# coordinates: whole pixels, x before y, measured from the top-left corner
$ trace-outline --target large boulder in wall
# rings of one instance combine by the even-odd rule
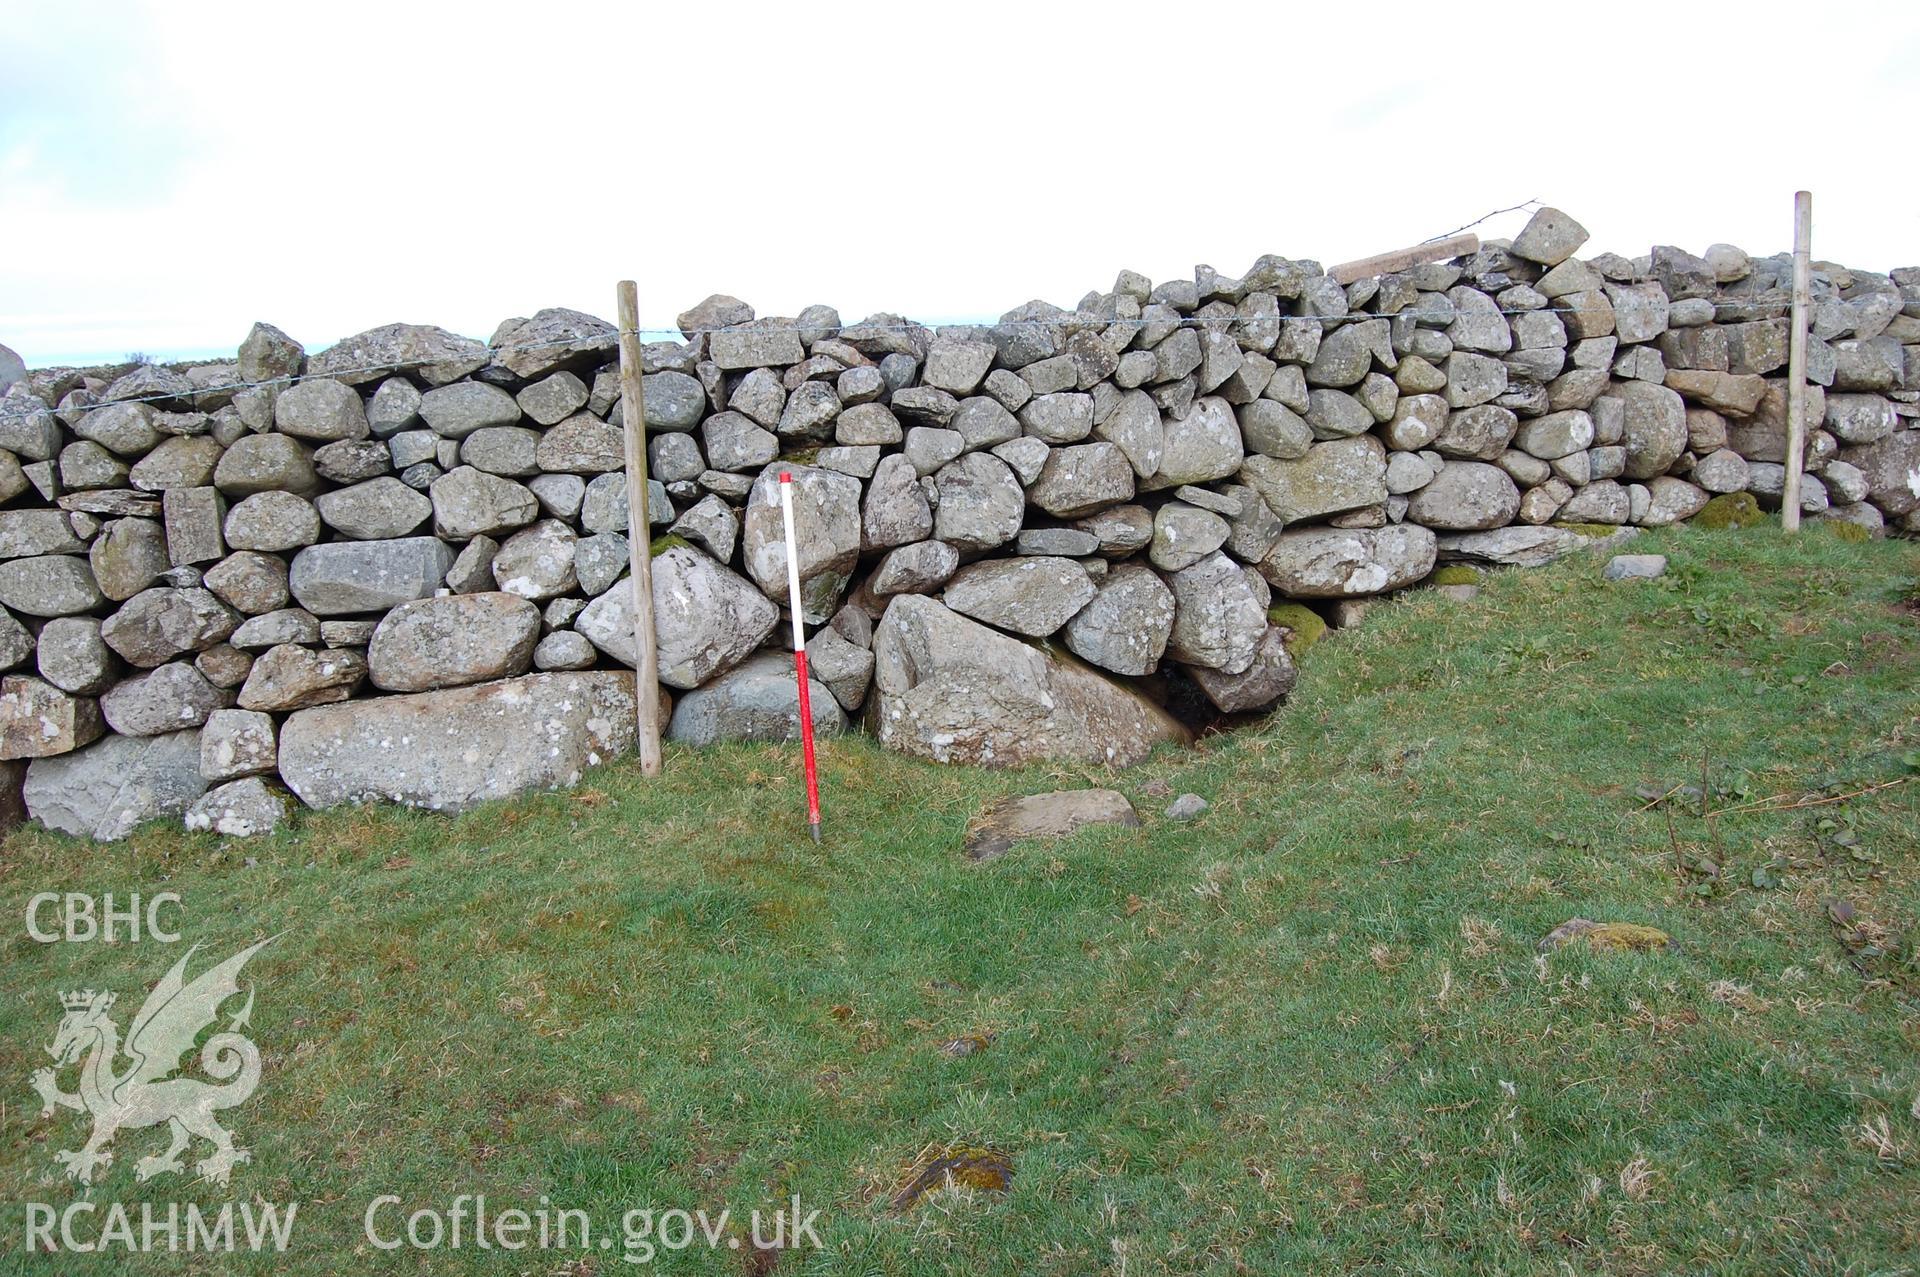
[[[1063,653],[1049,653],[965,618],[925,595],[899,595],[891,600],[874,636],[875,680],[867,711],[868,726],[882,745],[898,752],[942,762],[1009,767],[1042,760],[1071,759],[1129,765],[1140,761],[1159,743],[1188,741],[1188,731],[1158,706]]]
[[[808,625],[822,624],[836,609],[861,550],[861,485],[856,478],[815,467],[773,464],[760,473],[749,494],[743,528],[743,563],[763,595],[780,604],[788,602],[789,580],[779,475],[791,473],[796,543],[798,547],[802,613]]]
[[[604,764],[633,747],[635,735],[634,677],[629,671],[540,673],[471,686],[349,701],[291,713],[282,727],[279,751],[280,775],[297,796],[315,809],[379,799],[441,811],[460,812],[483,802],[577,783],[589,768]]]
[[[56,757],[35,758],[27,767],[23,797],[30,814],[51,829],[105,842],[121,839],[146,820],[182,815],[206,790],[209,784],[200,774],[199,728],[148,736],[107,735],[92,746]]]

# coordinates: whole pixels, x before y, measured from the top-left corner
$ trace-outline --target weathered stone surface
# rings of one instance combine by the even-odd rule
[[[210,790],[189,807],[183,817],[184,827],[191,832],[211,832],[224,837],[255,837],[273,832],[292,815],[293,802],[284,791],[257,776],[228,782]]]
[[[52,757],[74,751],[100,737],[106,729],[96,701],[89,697],[77,696],[39,678],[14,674],[0,678],[0,760]]]
[[[1053,449],[1039,475],[1027,492],[1027,499],[1047,513],[1060,518],[1080,517],[1133,498],[1135,490],[1135,473],[1124,452],[1114,443],[1096,442]],[[937,528],[945,523],[945,484],[941,485],[941,503],[935,514]]]
[[[1211,396],[1198,399],[1184,419],[1163,421],[1164,444],[1159,468],[1155,473],[1149,486],[1159,488],[1191,484],[1201,484],[1230,477],[1238,471],[1245,452],[1240,428],[1232,406],[1223,398]]]
[[[357,651],[345,649],[314,650],[301,646],[285,645],[273,647],[256,659],[238,696],[240,708],[263,711],[284,712],[346,700],[367,672],[367,660]]]
[[[177,436],[168,438],[131,467],[128,478],[133,487],[145,491],[161,492],[174,488],[205,486],[212,484],[214,471],[224,451],[219,441],[207,436]]]
[[[1158,472],[1165,444],[1165,434],[1159,408],[1145,391],[1134,389],[1121,394],[1113,410],[1094,424],[1094,436],[1119,447],[1139,478],[1147,478]]]
[[[161,436],[154,426],[154,411],[147,403],[115,403],[89,411],[72,424],[72,429],[79,438],[121,457],[141,457],[158,444]]]
[[[599,474],[624,469],[624,442],[621,429],[585,413],[578,413],[568,418],[544,432],[535,448],[534,462],[539,470],[550,473]]]
[[[225,543],[232,549],[275,553],[315,544],[320,539],[321,519],[315,506],[300,496],[284,491],[265,491],[246,497],[228,511],[223,527]],[[408,489],[409,496],[421,501],[427,500]]]
[[[481,382],[466,381],[440,387],[426,392],[417,411],[428,427],[443,438],[462,439],[481,429],[516,425],[520,418],[520,408],[511,395],[498,387]]]
[[[232,694],[214,687],[189,661],[174,661],[120,681],[100,697],[100,711],[110,729],[126,736],[149,736],[201,726],[212,711],[231,703]]]
[[[1586,411],[1566,410],[1527,420],[1519,425],[1513,439],[1513,446],[1534,457],[1551,461],[1591,447],[1595,438],[1592,417]]]
[[[241,650],[261,650],[282,644],[317,644],[321,641],[319,620],[303,608],[283,608],[250,618],[241,624],[228,639],[229,644]]]
[[[1148,553],[1154,566],[1166,571],[1177,571],[1199,561],[1225,544],[1231,529],[1226,519],[1211,511],[1180,501],[1171,501],[1159,507],[1154,516],[1154,532]]]
[[[586,405],[590,397],[588,387],[571,372],[559,371],[523,387],[515,397],[522,413],[542,426],[555,425]]]
[[[199,772],[210,783],[218,783],[248,776],[274,773],[277,765],[277,731],[274,720],[264,712],[234,708],[218,708],[211,711],[199,735]]]
[[[1514,526],[1485,532],[1476,532],[1440,538],[1438,544],[1441,561],[1470,561],[1505,566],[1539,567],[1583,547],[1610,544],[1607,540],[1590,539],[1563,528]]]
[[[1246,457],[1240,472],[1242,481],[1256,490],[1278,518],[1287,524],[1380,503],[1386,500],[1386,453],[1379,441],[1370,435],[1315,444],[1302,459],[1290,461],[1264,456]]]
[[[1287,631],[1278,626],[1269,626],[1257,649],[1253,663],[1243,672],[1232,674],[1204,667],[1189,667],[1188,674],[1222,713],[1248,713],[1266,710],[1291,691],[1297,680],[1297,670],[1285,643]],[[1173,809],[1169,807],[1169,817],[1177,819]]]
[[[1859,470],[1865,479],[1870,499],[1889,517],[1900,518],[1920,509],[1920,430],[1900,430],[1868,445],[1843,448],[1838,457]]]
[[[933,477],[939,504],[934,512],[933,536],[965,553],[986,551],[1014,539],[1022,526],[1026,496],[1009,465],[990,453],[970,452],[941,468]],[[1113,445],[1087,445],[1112,449]]]
[[[959,552],[950,544],[937,540],[923,540],[890,550],[876,567],[864,588],[878,599],[898,593],[931,593],[951,577],[959,564]]]
[[[1445,426],[1432,443],[1432,449],[1447,456],[1488,461],[1497,460],[1507,449],[1515,434],[1518,419],[1513,411],[1495,404],[1485,404],[1450,412]]]
[[[457,380],[487,365],[490,357],[485,344],[473,339],[460,337],[432,325],[388,324],[348,338],[308,360],[308,374],[354,385],[385,379],[396,373],[417,372],[423,380],[436,387]]]
[[[175,566],[194,565],[223,557],[227,550],[222,533],[226,510],[224,499],[217,489],[208,487],[170,489],[163,495],[163,522],[170,563]]]
[[[517,426],[488,426],[475,430],[460,441],[458,459],[462,463],[491,474],[517,478],[531,477],[541,471],[535,454],[543,437],[540,432]]]
[[[88,559],[63,554],[14,559],[0,562],[0,603],[14,611],[37,617],[73,615],[93,610],[107,600],[96,584]]]
[[[1068,658],[1050,658],[1033,647],[954,613],[936,601],[917,595],[899,595],[890,602],[874,637],[875,678],[868,706],[869,722],[883,747],[936,761],[1008,766],[1051,759],[1078,759],[1126,766],[1139,761],[1157,744],[1186,741],[1187,733],[1175,720],[1140,696]]]
[[[672,688],[695,688],[737,664],[767,640],[779,618],[779,610],[745,579],[692,548],[672,547],[653,560],[653,597],[660,682]],[[631,583],[622,581],[593,601],[573,624],[608,656],[632,667],[635,657]]]
[[[294,558],[290,573],[290,590],[301,606],[320,617],[384,611],[408,600],[429,596],[444,582],[456,556],[452,547],[435,537],[412,537],[393,540],[328,543],[306,547]]]
[[[1491,529],[1512,522],[1519,510],[1520,495],[1511,478],[1499,467],[1476,461],[1450,461],[1430,483],[1411,496],[1407,518],[1432,528],[1455,531]]]
[[[1611,480],[1591,482],[1575,491],[1572,497],[1561,509],[1557,517],[1565,523],[1590,523],[1625,524],[1632,516],[1632,495],[1629,489]]]
[[[1425,577],[1432,571],[1436,554],[1435,535],[1423,526],[1405,524],[1377,529],[1305,529],[1281,533],[1258,569],[1277,592],[1288,597],[1325,598],[1364,596],[1401,588]]]
[[[1168,643],[1167,654],[1184,663],[1234,673],[1244,672],[1250,665],[1266,625],[1264,597],[1256,591],[1253,574],[1224,553],[1220,551],[1170,576],[1169,583],[1175,597],[1175,621]]]
[[[85,554],[87,545],[74,535],[68,515],[60,510],[0,510],[0,560],[51,554]]]
[[[709,337],[710,357],[719,368],[727,370],[795,364],[806,358],[806,353],[789,320],[765,319],[711,333]]]
[[[590,367],[612,356],[617,344],[616,330],[604,320],[569,308],[543,308],[530,318],[505,323],[493,337],[492,361],[521,378],[541,377],[557,369],[569,367]]]
[[[119,660],[100,638],[100,621],[90,617],[51,618],[42,628],[36,647],[31,636],[27,636],[27,650],[35,655],[38,671],[46,681],[65,692],[77,695],[96,696],[109,688],[120,674]]]
[[[852,643],[830,624],[806,642],[809,676],[827,686],[840,707],[850,714],[863,704],[871,682],[873,656],[868,648]]]
[[[985,862],[1003,854],[1017,842],[1028,839],[1057,838],[1089,825],[1113,825],[1137,828],[1141,822],[1130,802],[1120,792],[1109,789],[1080,789],[1011,797],[997,800],[968,823],[963,846],[968,859]]]
[[[110,735],[86,749],[56,757],[37,758],[28,768],[23,794],[30,814],[50,829],[102,841],[122,839],[147,820],[179,816],[206,791],[206,783],[198,773],[198,731],[189,729],[150,737]]]
[[[1626,449],[1626,478],[1646,479],[1666,472],[1685,450],[1688,438],[1685,403],[1675,391],[1651,382],[1631,381],[1617,384],[1602,398],[1620,400],[1624,409],[1624,431],[1622,442]]]
[[[1720,448],[1696,462],[1691,475],[1693,482],[1710,493],[1727,493],[1743,491],[1748,487],[1750,477],[1748,462],[1736,452],[1726,448]]]
[[[256,322],[238,348],[237,370],[241,379],[250,382],[259,382],[296,377],[305,365],[306,359],[304,348],[296,341],[272,324]]]
[[[823,623],[838,605],[861,549],[860,484],[850,477],[812,466],[790,465],[762,470],[749,495],[743,526],[742,554],[747,572],[763,594],[777,603],[789,602],[788,548],[783,523],[780,476],[783,472],[792,476],[792,499],[802,597],[797,603],[807,624]]]
[[[531,675],[473,686],[324,706],[294,713],[281,728],[279,771],[292,790],[310,806],[321,808],[380,799],[443,811],[462,811],[488,800],[577,783],[589,768],[606,763],[632,747],[635,717],[632,674],[617,671]]]
[[[558,520],[542,519],[510,537],[495,553],[491,561],[491,573],[501,591],[538,602],[569,592],[578,584],[575,566],[577,537],[570,527]]]
[[[375,630],[367,654],[367,673],[373,685],[385,691],[419,692],[514,676],[528,671],[541,628],[540,610],[526,597],[503,591],[415,599],[401,604],[386,614]]]
[[[1844,443],[1864,445],[1885,437],[1900,426],[1891,401],[1879,395],[1833,393],[1826,396],[1824,424],[1828,430]]]
[[[1767,389],[1765,381],[1757,376],[1743,376],[1723,372],[1677,369],[1665,373],[1664,384],[1686,398],[1720,412],[1741,416],[1749,415],[1755,411]]]
[[[321,494],[313,501],[313,509],[321,521],[345,537],[360,540],[382,540],[402,537],[414,531],[434,513],[434,504],[429,498],[389,475]],[[289,509],[289,518],[297,518],[297,513]],[[261,537],[270,540],[284,540],[284,537]],[[276,549],[294,548],[290,545],[277,545]],[[297,546],[311,541],[295,541]]]
[[[533,660],[535,669],[557,671],[590,669],[596,661],[596,650],[585,636],[571,630],[556,630],[546,635],[535,648]]]
[[[468,466],[461,466],[434,480],[429,490],[435,535],[446,540],[463,541],[478,535],[498,535],[526,525],[538,517],[539,503],[530,490],[513,480],[488,474]]]
[[[786,741],[800,738],[798,694],[792,656],[764,651],[677,700],[666,730],[666,738],[695,745],[707,745],[727,741]],[[815,736],[837,733],[845,729],[846,719],[830,688],[809,676],[809,703]]]
[[[167,558],[167,535],[152,518],[115,518],[101,530],[86,554],[98,591],[119,604],[153,585],[171,564]]]
[[[1513,255],[1548,266],[1556,266],[1572,256],[1589,238],[1589,233],[1576,221],[1558,209],[1544,206],[1536,210],[1509,250]]]
[[[1016,559],[988,560],[961,568],[947,584],[942,600],[952,610],[1015,633],[1041,638],[1056,631],[1095,596],[1095,589],[1084,568],[1070,559],[1054,556],[1024,556]]]
[[[342,382],[328,379],[309,379],[281,390],[274,405],[275,426],[280,433],[298,438],[323,442],[366,438],[371,430],[358,393]],[[427,398],[433,397],[446,391],[432,391]],[[474,388],[491,390],[491,386]]]
[[[101,639],[128,663],[141,668],[153,668],[184,654],[200,651],[226,639],[238,625],[241,618],[209,591],[201,588],[151,587],[133,596],[101,624]]]
[[[642,380],[643,409],[648,432],[692,430],[709,407],[707,393],[699,380],[672,370],[644,376]],[[616,424],[625,425],[623,412]]]
[[[1120,675],[1141,676],[1156,671],[1170,637],[1175,615],[1174,595],[1156,571],[1137,563],[1121,563],[1111,569],[1097,587],[1096,596],[1065,623],[1065,642],[1070,651],[1091,663]]]
[[[1647,508],[1633,521],[1643,526],[1664,526],[1690,518],[1701,510],[1709,498],[1709,493],[1700,487],[1681,479],[1669,476],[1658,476],[1649,480],[1646,485],[1649,494]]]
[[[283,434],[256,434],[240,438],[225,450],[215,468],[212,484],[232,499],[267,492],[310,494],[319,487],[320,481],[309,451],[300,441]]]

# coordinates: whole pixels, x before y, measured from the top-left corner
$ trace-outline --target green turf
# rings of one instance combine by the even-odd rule
[[[156,825],[106,849],[20,830],[0,850],[7,961],[0,997],[1,1266],[31,1272],[620,1273],[620,1253],[375,1252],[360,1235],[365,1203],[384,1191],[436,1209],[469,1191],[505,1205],[580,1207],[606,1228],[631,1206],[745,1209],[798,1195],[821,1214],[826,1251],[786,1256],[775,1271],[799,1273],[1911,1273],[1920,1240],[1920,970],[1907,937],[1920,921],[1920,784],[1901,783],[1920,766],[1920,554],[1910,542],[1850,543],[1812,526],[1791,542],[1771,527],[1646,534],[1632,548],[1671,556],[1664,580],[1603,584],[1603,556],[1580,554],[1541,572],[1493,571],[1470,603],[1415,590],[1312,648],[1290,707],[1262,726],[1116,774],[1079,764],[994,773],[918,764],[849,738],[822,749],[827,843],[805,841],[796,747],[668,748],[664,777],[648,783],[629,761],[592,774],[581,788],[447,818],[384,809],[309,815],[270,840],[227,844]],[[132,1182],[131,1163],[163,1142],[153,1130],[122,1136],[98,1200],[301,1201],[293,1253],[209,1266],[194,1257],[24,1256],[23,1201],[71,1201],[51,1156],[85,1137],[79,1114],[42,1121],[28,1082],[58,1019],[57,990],[90,985],[119,990],[121,1023],[175,955],[166,945],[39,945],[24,937],[23,906],[33,891],[182,892],[186,935],[216,957],[282,932],[251,966],[265,1076],[254,1100],[226,1115],[255,1153],[226,1194],[205,1185]],[[959,851],[964,823],[992,797],[1092,783],[1129,792],[1144,827],[1093,829],[973,865]],[[1011,1191],[941,1191],[897,1213],[887,1203],[925,1152],[953,1142],[1006,1151]],[[1670,952],[1535,954],[1538,937],[1574,915],[1653,925],[1674,937]],[[696,1249],[655,1258],[659,1272],[746,1272],[741,1255]],[[1164,795],[1192,790],[1214,805],[1193,824],[1163,822]],[[1845,935],[1828,918],[1835,896],[1856,910]],[[1767,810],[1882,785],[1845,803]],[[958,1058],[941,1045],[971,1035],[985,1047]]]

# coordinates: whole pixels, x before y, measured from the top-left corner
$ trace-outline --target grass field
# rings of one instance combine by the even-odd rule
[[[818,1208],[822,1251],[660,1250],[657,1271],[820,1273],[1915,1273],[1920,1261],[1920,782],[1920,548],[1766,529],[1649,533],[1633,547],[1672,556],[1666,579],[1608,586],[1585,554],[1538,572],[1495,572],[1476,601],[1404,596],[1309,651],[1292,705],[1266,723],[1118,774],[1080,765],[995,773],[921,765],[848,738],[823,749],[828,840],[804,839],[797,748],[668,749],[664,778],[648,783],[625,761],[580,787],[449,819],[389,809],[309,815],[273,839],[232,845],[158,825],[110,848],[23,829],[0,848],[6,963],[0,990],[0,1267],[18,1272],[565,1273],[633,1272],[624,1249],[378,1251],[361,1230],[370,1200],[398,1195],[379,1227],[398,1235],[405,1212],[484,1192],[492,1210],[576,1207],[612,1233],[630,1208]],[[182,893],[182,931],[211,961],[278,933],[248,969],[265,1072],[257,1096],[225,1116],[255,1154],[226,1191],[174,1176],[136,1185],[132,1162],[165,1143],[155,1130],[123,1134],[95,1201],[300,1202],[286,1256],[27,1255],[24,1203],[73,1201],[52,1154],[86,1138],[81,1114],[42,1119],[29,1082],[59,1019],[59,989],[115,988],[122,1025],[183,945],[36,944],[24,935],[27,898],[45,891]],[[1134,797],[1145,827],[1092,829],[975,865],[959,852],[963,825],[992,797],[1106,783]],[[962,1186],[891,1206],[918,1166],[949,1145],[996,1151],[1011,1163],[1008,1191]],[[1664,929],[1667,952],[1535,951],[1541,936],[1574,915]],[[1195,823],[1166,823],[1158,781],[1213,802]]]

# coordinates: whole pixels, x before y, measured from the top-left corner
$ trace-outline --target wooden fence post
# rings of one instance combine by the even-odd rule
[[[658,776],[662,765],[660,734],[657,644],[653,612],[646,442],[636,284],[628,279],[617,285],[617,302],[627,491],[629,511],[630,574],[635,634],[635,686],[638,754],[643,776]]]

